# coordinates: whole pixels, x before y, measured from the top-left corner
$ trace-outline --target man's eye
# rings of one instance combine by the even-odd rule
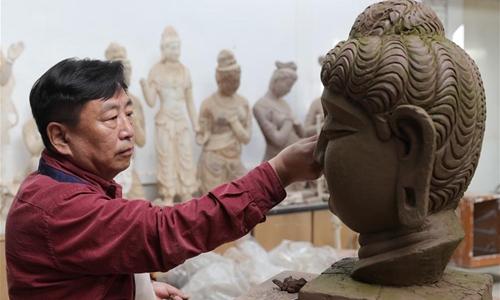
[[[116,120],[118,116],[116,115],[112,117],[107,120]]]
[[[134,113],[132,112],[130,112],[125,115],[128,117],[132,117]]]

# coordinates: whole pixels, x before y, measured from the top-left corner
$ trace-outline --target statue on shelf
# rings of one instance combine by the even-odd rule
[[[15,84],[15,79],[12,70],[14,62],[23,52],[25,47],[23,42],[18,42],[10,45],[5,56],[0,48],[0,146],[0,232],[0,236],[4,236],[4,229],[6,217],[18,185],[14,180],[5,181],[4,174],[4,158],[2,154],[7,146],[10,144],[9,129],[13,128],[19,122],[19,117],[15,106],[12,100],[12,95]]]
[[[321,127],[324,119],[324,114],[321,102],[321,98],[316,98],[310,105],[304,124],[305,136],[308,137],[318,134],[318,127]],[[326,56],[322,55],[318,59],[319,64],[322,65],[325,57]]]
[[[155,117],[155,139],[157,159],[157,176],[158,192],[160,196],[158,205],[172,205],[175,196],[179,196],[182,202],[187,201],[192,198],[193,193],[199,191],[196,176],[196,168],[193,157],[193,152],[189,127],[182,109],[186,107],[195,133],[200,131],[196,116],[195,106],[192,97],[192,85],[189,70],[179,61],[181,41],[175,29],[169,25],[163,32],[161,44],[162,59],[151,68],[148,79],[141,79],[140,81],[144,97],[150,108],[154,106],[158,95],[160,99],[160,108]]]
[[[263,161],[269,160],[289,145],[297,141],[305,135],[304,129],[300,121],[293,114],[288,103],[281,98],[289,93],[297,78],[296,70],[297,68],[294,62],[283,63],[278,61],[276,64],[277,68],[272,75],[267,93],[254,104],[253,109],[253,113],[265,138],[266,144],[266,149]]]
[[[203,101],[200,112],[199,120],[200,130],[197,134],[196,139],[197,143],[203,147],[198,163],[198,178],[200,182],[200,192],[204,193],[224,183],[237,179],[246,173],[246,169],[241,161],[242,144],[246,144],[250,141],[252,116],[248,101],[236,92],[240,84],[241,70],[232,52],[228,50],[222,50],[218,57],[218,66],[216,70],[216,79],[219,90]]]
[[[134,167],[134,159],[132,159],[129,168],[119,174],[114,178],[122,187],[123,196],[128,199],[146,199],[145,191],[138,174]],[[133,112],[132,118],[134,131],[134,144],[140,147],[144,146],[146,142],[145,124],[145,120],[142,105],[140,99],[129,91],[128,92],[128,96],[132,102]],[[126,49],[121,45],[115,42],[114,42],[109,45],[105,51],[105,60],[121,60],[124,66],[125,83],[130,87],[131,79],[131,73],[132,69],[130,61],[127,57]]]
[[[411,0],[382,1],[370,6],[358,16],[346,41],[339,42],[326,56],[321,73],[324,90],[321,101],[327,114],[314,157],[325,166],[325,175],[330,193],[329,208],[350,228],[359,233],[359,261],[354,262],[351,275],[354,279],[373,284],[403,286],[432,284],[440,280],[453,252],[464,236],[460,222],[454,211],[470,182],[477,166],[484,134],[486,113],[483,83],[477,66],[464,50],[445,37],[443,26],[434,11],[422,4]]]

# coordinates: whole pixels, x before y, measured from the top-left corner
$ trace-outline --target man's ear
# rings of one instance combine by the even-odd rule
[[[435,129],[432,120],[425,110],[419,107],[411,105],[402,105],[395,109],[390,116],[389,122],[392,132],[399,138],[398,149],[398,172],[396,188],[396,192],[398,212],[399,219],[402,224],[410,228],[417,228],[421,226],[425,220],[428,212],[429,194],[429,187],[432,174],[435,156]]]
[[[53,148],[59,153],[63,155],[71,155],[71,149],[69,146],[67,137],[68,133],[68,129],[67,125],[56,122],[52,122],[48,124],[46,131],[48,138]]]

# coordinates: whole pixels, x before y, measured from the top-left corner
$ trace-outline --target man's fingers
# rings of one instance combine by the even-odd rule
[[[304,143],[316,142],[318,138],[318,135],[314,135],[312,136],[301,140],[300,142],[306,144]]]

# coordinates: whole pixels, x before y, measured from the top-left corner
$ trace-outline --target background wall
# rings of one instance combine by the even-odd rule
[[[267,90],[270,77],[275,68],[274,61],[295,61],[298,66],[298,80],[290,94],[285,97],[300,120],[304,120],[310,103],[322,93],[319,77],[320,67],[317,61],[318,56],[326,53],[339,41],[347,38],[349,31],[357,15],[375,0],[330,1],[326,0],[216,0],[183,0],[145,0],[141,1],[115,0],[60,1],[56,0],[1,0],[1,43],[4,53],[12,42],[24,41],[26,48],[13,67],[17,81],[12,98],[19,112],[20,123],[10,131],[11,146],[2,145],[4,172],[3,177],[8,179],[27,166],[29,155],[22,138],[22,125],[31,115],[28,99],[32,84],[49,68],[60,60],[73,56],[104,59],[104,51],[111,42],[117,42],[126,47],[133,68],[130,92],[143,99],[139,83],[140,78],[147,77],[149,70],[160,58],[160,40],[164,27],[173,24],[182,39],[181,62],[191,70],[194,100],[198,110],[202,101],[217,89],[215,78],[216,58],[221,49],[227,48],[233,51],[242,69],[242,75],[239,93],[248,99],[252,106]],[[499,181],[499,125],[497,120],[494,124],[488,124],[486,146],[472,188],[479,190],[493,191]],[[156,160],[153,137],[154,123],[153,119],[158,107],[150,108],[142,101],[146,117],[147,141],[145,147],[137,149],[135,164],[145,185],[155,183]],[[486,60],[480,66],[489,99],[488,120],[498,119],[498,30],[496,53],[487,53],[496,57],[495,71],[489,72],[482,69],[492,68]],[[265,147],[264,137],[254,119],[251,142],[243,148],[243,161],[249,169],[261,162]],[[192,138],[196,161],[201,150]],[[488,21],[479,14],[467,18],[478,18],[484,22]],[[498,29],[498,10],[496,20],[492,11],[493,22]],[[466,39],[470,35],[480,38],[476,33],[466,34]],[[483,36],[494,43],[490,36]],[[490,106],[491,101],[497,105]],[[499,0],[488,0],[495,3]]]
[[[465,49],[475,61],[481,73],[486,94],[487,112],[486,129],[481,156],[474,180],[468,190],[473,190],[488,191],[495,190],[500,182],[500,159],[499,161],[500,150],[499,129],[500,131],[499,115],[500,107],[499,103],[500,95],[500,72],[498,67],[500,63],[500,0],[464,0],[463,15]]]

